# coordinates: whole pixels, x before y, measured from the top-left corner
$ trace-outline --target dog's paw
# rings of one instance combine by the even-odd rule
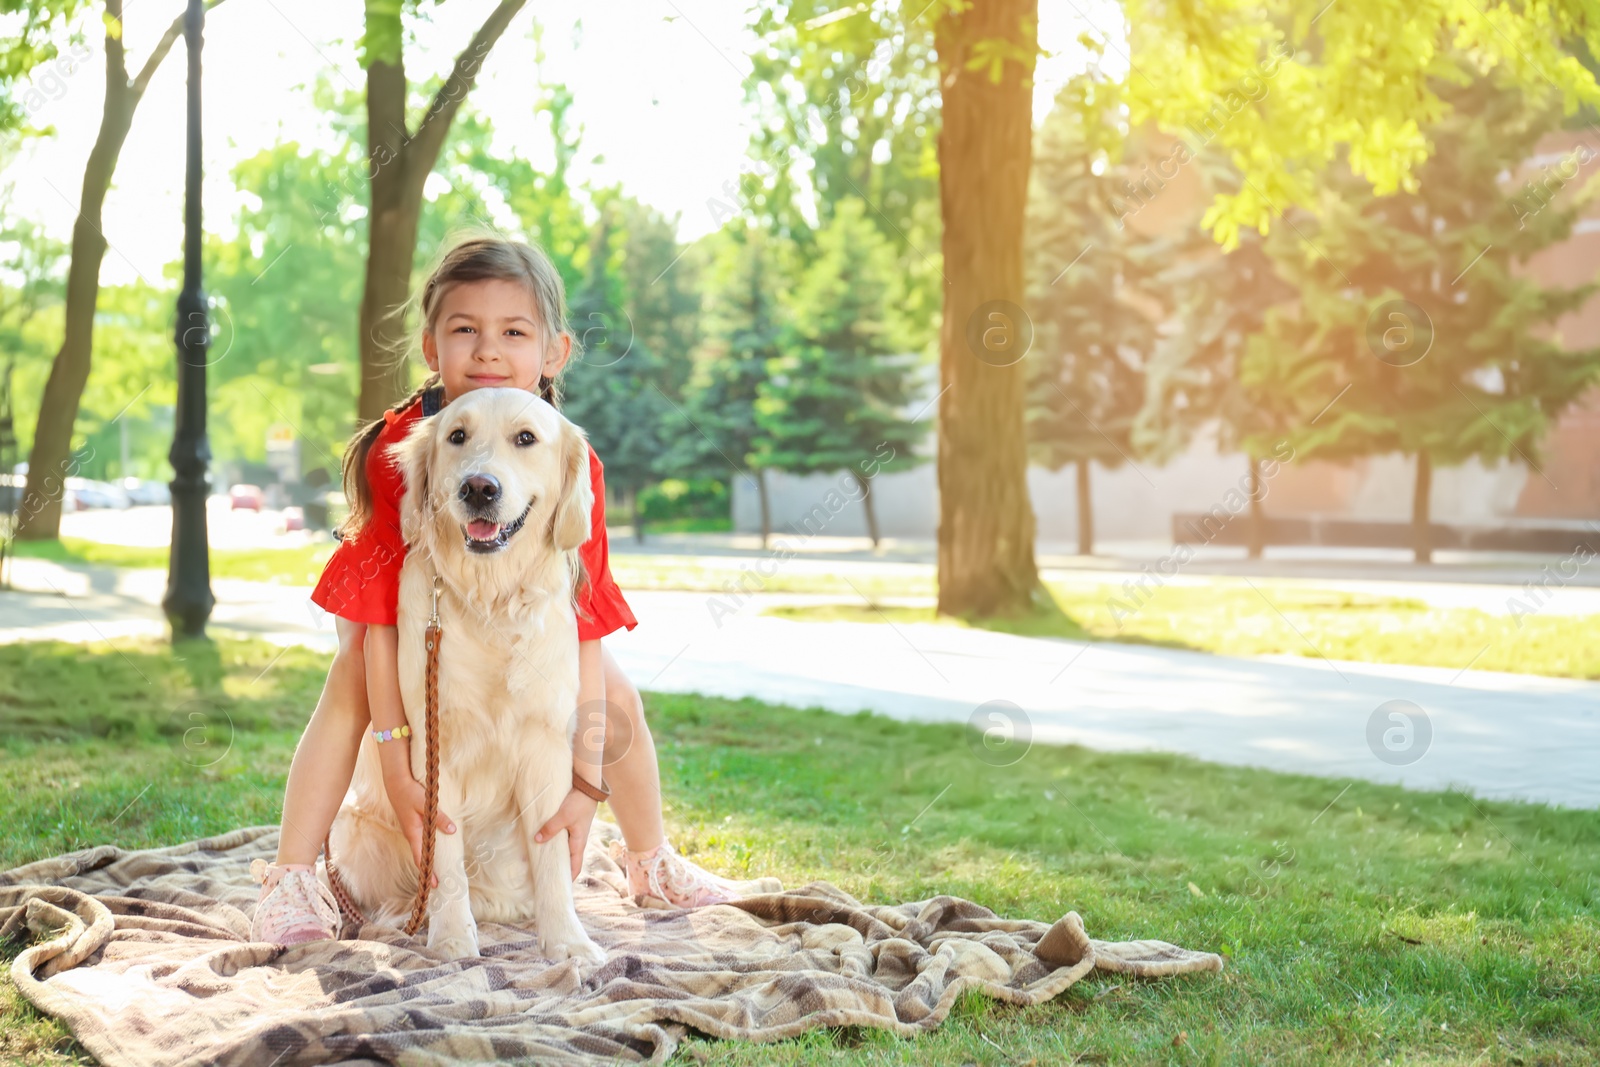
[[[574,936],[549,937],[542,938],[542,952],[546,957],[558,962],[570,959],[588,963],[603,963],[607,957],[605,952],[585,934],[580,933]]]
[[[465,931],[439,932],[430,931],[427,948],[452,959],[478,958],[481,954],[475,929],[469,929]]]

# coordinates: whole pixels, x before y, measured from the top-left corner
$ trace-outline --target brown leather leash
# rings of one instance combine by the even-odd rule
[[[432,611],[425,633],[426,664],[425,671],[425,697],[426,793],[420,882],[411,915],[403,930],[408,936],[415,935],[425,920],[433,876],[439,784],[438,725],[438,672],[442,633],[438,611],[441,578],[434,576]],[[324,843],[325,861],[330,886],[342,912],[358,924],[366,924],[367,918],[351,896],[333,861],[330,833]]]

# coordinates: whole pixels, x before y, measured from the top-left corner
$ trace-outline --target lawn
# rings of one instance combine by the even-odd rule
[[[1090,582],[1046,582],[1053,604],[1030,617],[969,622],[936,615],[932,607],[888,606],[860,599],[882,595],[863,588],[854,603],[772,607],[766,613],[806,621],[931,622],[972,625],[1032,636],[1153,644],[1239,656],[1279,654],[1357,661],[1503,671],[1600,680],[1600,616],[1498,615],[1471,608],[1434,607],[1417,600],[1362,594],[1259,579],[1249,582],[1217,577],[1203,584],[1165,586],[1138,602],[1121,587]]]
[[[336,545],[331,541],[288,548],[266,549],[210,549],[210,565],[212,578],[235,579],[293,585],[314,585]],[[58,541],[18,542],[13,546],[18,557],[43,559],[58,562],[130,568],[168,569],[169,548],[165,546],[150,547],[110,544],[74,538],[64,538]]]
[[[1227,972],[1153,983],[1093,977],[1051,1004],[1023,1011],[969,998],[939,1032],[912,1042],[859,1031],[820,1031],[776,1047],[691,1040],[683,1061],[735,1066],[777,1063],[1583,1064],[1600,1059],[1600,814],[1225,767],[1167,755],[1106,755],[1074,747],[1035,747],[1013,766],[995,769],[975,758],[963,729],[691,696],[646,696],[660,751],[669,825],[682,850],[731,875],[775,874],[791,885],[824,878],[871,902],[954,893],[1012,915],[1048,921],[1076,908],[1095,938],[1155,937],[1229,956]],[[229,641],[181,647],[37,644],[0,647],[0,787],[10,799],[0,833],[0,868],[105,841],[146,848],[274,820],[296,734],[320,685],[324,661],[302,650]],[[60,1065],[81,1057],[63,1030],[32,1012],[7,982],[0,986],[0,1061]]]

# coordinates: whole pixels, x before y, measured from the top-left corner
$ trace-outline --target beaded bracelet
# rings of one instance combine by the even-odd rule
[[[372,733],[377,743],[381,743],[395,739],[408,738],[411,734],[411,729],[407,723],[391,730],[373,730]]]

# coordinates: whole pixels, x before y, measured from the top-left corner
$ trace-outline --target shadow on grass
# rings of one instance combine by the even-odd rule
[[[315,704],[326,671],[327,657],[299,648],[280,649],[262,642],[224,641],[186,641],[175,645],[146,640],[87,646],[47,642],[0,645],[0,676],[14,680],[0,695],[0,708],[9,738],[26,739],[99,737],[123,740],[182,736],[196,727],[196,715],[220,716],[240,731],[303,726]]]
[[[1096,627],[1081,621],[1088,612],[1069,610],[1057,590],[1045,585],[1035,599],[1033,610],[1022,614],[983,617],[972,615],[955,616],[941,614],[933,607],[884,604],[879,602],[773,606],[762,611],[765,615],[805,622],[941,623],[1030,637],[1092,642],[1111,642],[1196,651],[1211,650],[1176,638]]]
[[[282,548],[212,549],[210,553],[211,572],[214,579],[235,579],[297,585],[314,585],[335,546],[332,542],[315,542]],[[36,559],[63,564],[116,568],[165,570],[170,562],[168,546],[127,546],[70,538],[60,540],[16,542],[13,547],[18,558]]]

